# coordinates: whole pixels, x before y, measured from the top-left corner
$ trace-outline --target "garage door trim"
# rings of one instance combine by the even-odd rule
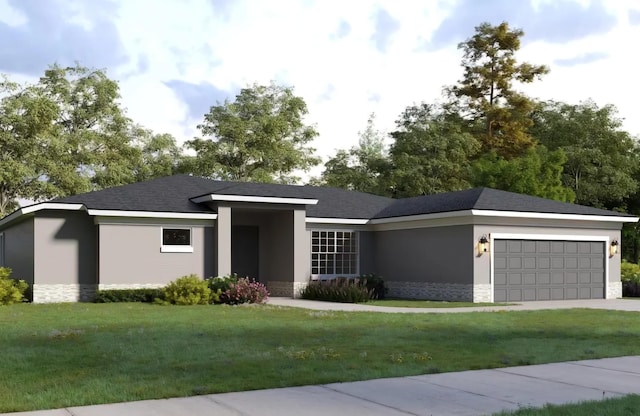
[[[578,235],[552,234],[529,234],[507,233],[491,233],[489,237],[490,239],[490,266],[491,302],[494,302],[494,263],[494,240],[538,240],[571,241],[593,241],[605,243],[605,250],[604,254],[605,260],[605,275],[604,290],[605,298],[607,297],[609,280],[609,273],[608,248],[610,244],[610,236]]]

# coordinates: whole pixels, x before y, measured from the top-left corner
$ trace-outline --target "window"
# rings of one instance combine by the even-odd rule
[[[191,240],[191,228],[162,228],[161,252],[193,252],[193,248]]]
[[[0,267],[4,267],[5,265],[5,257],[4,252],[5,254],[4,245],[5,247],[4,241],[5,243],[4,237],[4,233],[0,233]]]
[[[312,231],[312,275],[356,275],[358,272],[358,260],[357,233],[352,231]]]

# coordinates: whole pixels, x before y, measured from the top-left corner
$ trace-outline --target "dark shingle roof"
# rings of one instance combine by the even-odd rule
[[[89,209],[164,212],[196,213],[213,212],[204,204],[197,204],[190,200],[198,197],[213,194],[312,199],[319,200],[318,205],[307,205],[307,216],[325,218],[378,219],[414,215],[459,211],[475,209],[482,210],[615,216],[633,216],[620,213],[487,188],[482,188],[395,200],[388,198],[365,193],[325,187],[217,181],[186,175],[175,175],[149,181],[131,184],[54,200],[50,202],[82,203]]]
[[[175,175],[149,181],[131,184],[54,200],[53,202],[83,204],[89,209],[196,213],[212,212],[205,204],[199,204],[189,201],[197,197],[212,194],[312,199],[319,200],[318,205],[307,205],[307,217],[370,219],[383,208],[392,203],[392,199],[364,193],[345,190],[336,188],[258,183],[217,181],[188,175]]]
[[[561,202],[522,194],[487,188],[474,188],[475,189],[401,199],[398,200],[378,213],[374,218],[387,218],[414,215],[471,210],[485,210],[542,213],[559,214],[573,214],[611,216],[634,216],[575,204]]]

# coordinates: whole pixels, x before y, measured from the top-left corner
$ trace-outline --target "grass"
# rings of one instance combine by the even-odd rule
[[[548,405],[543,408],[526,408],[511,412],[503,412],[492,415],[495,416],[625,416],[638,414],[640,407],[640,395],[629,395],[619,398],[611,398],[601,401],[588,401],[576,404],[560,405]]]
[[[489,312],[450,314],[391,314],[356,312],[330,312],[268,306],[161,306],[145,304],[77,304],[43,305],[23,304],[0,308],[0,412],[20,411],[115,402],[378,378],[640,354],[640,320],[637,313],[583,309],[516,312]]]
[[[513,305],[508,303],[484,303],[462,302],[436,301],[418,300],[396,299],[386,299],[382,300],[375,300],[365,303],[368,305],[391,307],[422,308],[452,308],[475,307],[506,306]]]

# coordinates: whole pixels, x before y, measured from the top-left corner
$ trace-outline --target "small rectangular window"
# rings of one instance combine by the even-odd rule
[[[193,249],[191,237],[191,228],[162,228],[162,239],[161,252],[193,252]]]

